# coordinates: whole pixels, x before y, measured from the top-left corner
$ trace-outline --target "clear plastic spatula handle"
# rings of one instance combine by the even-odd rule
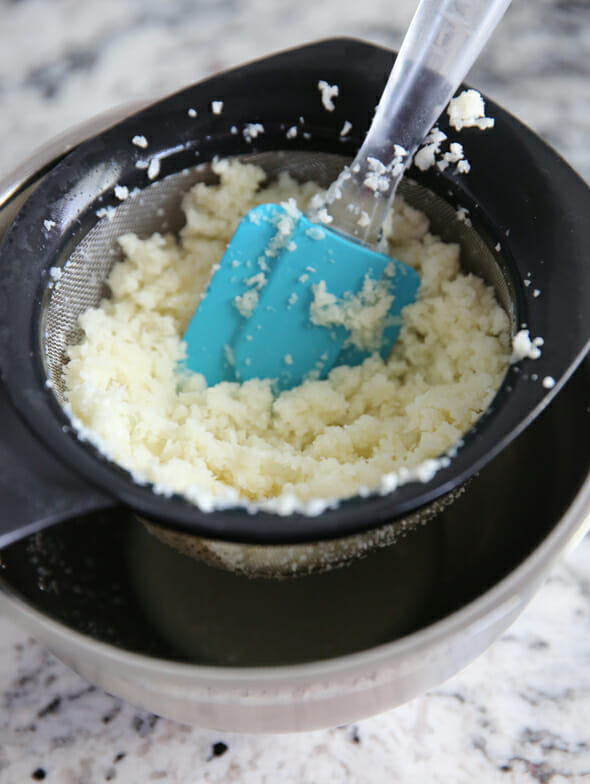
[[[354,161],[331,188],[325,205],[333,219],[331,227],[375,247],[388,209],[404,169],[462,81],[498,23],[511,0],[421,0],[407,32],[366,137]],[[399,159],[400,146],[406,153]]]

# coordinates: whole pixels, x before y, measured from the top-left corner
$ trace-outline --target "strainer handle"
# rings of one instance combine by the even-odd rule
[[[12,543],[51,525],[97,510],[114,506],[114,500],[84,482],[56,461],[30,433],[14,411],[0,383],[0,490],[0,551]]]
[[[421,0],[407,32],[366,137],[348,173],[341,177],[332,193],[339,197],[328,206],[333,219],[332,227],[356,237],[370,245],[376,245],[387,212],[404,169],[462,81],[509,5],[510,0]],[[360,210],[365,211],[370,219],[359,222]],[[384,177],[378,179],[379,164],[374,161],[382,163]],[[350,204],[358,206],[359,210],[351,211]],[[400,159],[399,146],[406,151]]]

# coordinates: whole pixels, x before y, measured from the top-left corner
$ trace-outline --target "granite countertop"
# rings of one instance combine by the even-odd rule
[[[235,735],[186,727],[141,711],[102,692],[79,678],[9,621],[0,615],[0,783],[9,784],[40,780],[70,784],[117,780],[122,784],[160,780],[185,784],[196,782],[356,782],[413,781],[558,782],[590,780],[590,542],[587,538],[555,570],[519,620],[479,659],[441,687],[387,714],[333,730],[282,736]],[[68,127],[117,104],[174,89],[244,60],[319,38],[346,34],[396,48],[415,6],[411,0],[366,0],[360,4],[304,0],[174,0],[164,3],[153,0],[0,0],[0,178],[37,146]],[[586,178],[590,180],[590,152],[586,141],[590,118],[590,6],[586,0],[515,0],[468,80],[521,118],[551,144]]]

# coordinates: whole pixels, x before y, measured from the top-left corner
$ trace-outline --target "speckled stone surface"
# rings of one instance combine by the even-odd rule
[[[185,727],[138,710],[107,695],[81,679],[0,615],[0,783],[9,784],[41,780],[61,784],[85,784],[104,781],[134,782],[276,782],[282,784],[345,782],[590,782],[590,541],[585,540],[553,573],[521,618],[479,659],[447,683],[395,711],[343,728],[288,736],[234,735]],[[37,146],[68,127],[117,104],[174,89],[245,60],[321,37],[351,35],[396,48],[415,6],[410,0],[366,0],[362,3],[255,0],[51,0],[0,0],[0,178]],[[585,0],[516,0],[469,77],[471,82],[521,118],[561,152],[586,179],[590,179],[590,4]]]
[[[349,35],[394,48],[398,47],[415,6],[414,0],[366,0],[362,3],[343,3],[332,0],[316,3],[309,0],[172,0],[164,3],[157,0],[31,0],[0,0],[0,175],[44,140],[73,124],[120,103],[173,90],[220,70],[283,48],[326,37]],[[586,0],[515,0],[468,77],[473,84],[520,117],[560,151],[586,179],[590,178],[590,150],[586,140],[590,116],[590,7]]]

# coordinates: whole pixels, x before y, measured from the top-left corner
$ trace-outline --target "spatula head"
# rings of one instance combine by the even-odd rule
[[[293,207],[265,204],[249,211],[241,221],[184,335],[186,346],[186,368],[204,374],[209,386],[220,382],[261,378],[273,379],[278,390],[287,389],[299,384],[307,377],[324,378],[334,365],[357,365],[376,351],[386,358],[400,330],[402,308],[415,300],[420,281],[413,268],[312,222]],[[371,323],[360,326],[358,311],[363,308],[374,315]]]

